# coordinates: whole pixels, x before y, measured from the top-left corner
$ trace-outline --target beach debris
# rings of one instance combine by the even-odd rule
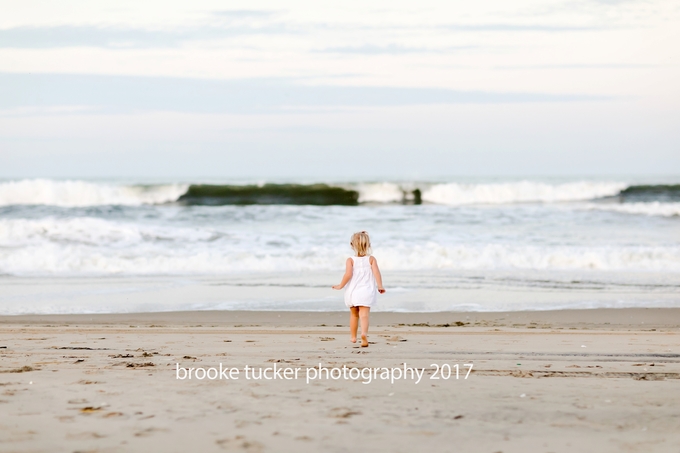
[[[411,327],[452,327],[456,326],[457,327],[465,326],[470,324],[470,322],[454,321],[456,322],[437,324],[430,324],[429,322],[421,323],[401,323],[397,324],[398,327],[402,327],[406,326]]]
[[[525,396],[527,395],[523,393],[523,394],[518,395],[521,397],[519,398],[522,398],[527,397]]]
[[[333,337],[320,337],[320,341],[333,341],[336,339]]]
[[[581,345],[581,348],[586,348],[586,346],[585,345]]]
[[[74,362],[72,363],[81,363],[85,361],[85,359],[78,359]]]
[[[644,374],[640,374],[633,376],[634,380],[638,380],[639,381],[643,380],[650,381],[665,380],[666,375],[657,373],[650,373],[646,374],[642,373]]]
[[[119,354],[115,355],[109,355],[110,358],[130,358],[135,357],[131,354]]]
[[[126,367],[131,368],[148,367],[152,367],[156,365],[152,362],[148,362],[140,363],[127,362]]]
[[[526,371],[516,370],[509,373],[510,376],[524,378],[534,377],[533,373]]]
[[[195,357],[190,356],[186,355],[182,357],[184,358],[182,359],[193,360],[197,360],[197,358]]]
[[[142,357],[153,357],[153,354],[152,353],[144,352],[142,355]]]
[[[24,367],[14,369],[6,370],[0,370],[0,373],[18,373],[34,371],[37,370],[30,366],[22,366]]]
[[[102,409],[100,406],[86,406],[88,407],[81,408],[80,411],[82,413],[92,413],[98,411]]]
[[[68,350],[110,350],[110,348],[100,348],[82,347],[52,347],[53,349]]]
[[[452,418],[454,419],[461,419],[465,416],[461,415],[457,415]]]

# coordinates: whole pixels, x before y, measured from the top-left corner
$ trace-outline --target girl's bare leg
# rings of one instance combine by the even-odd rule
[[[370,307],[361,306],[359,309],[359,317],[361,321],[361,341],[362,339],[361,347],[368,347],[368,341],[367,336],[369,325],[369,321]]]
[[[357,332],[359,320],[359,307],[350,307],[350,340],[352,343],[356,343],[357,337]]]

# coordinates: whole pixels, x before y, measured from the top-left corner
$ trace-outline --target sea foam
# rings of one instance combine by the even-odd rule
[[[583,209],[602,211],[608,211],[631,214],[669,217],[680,216],[680,202],[674,202],[666,203],[655,201],[653,202],[637,202],[621,204],[607,203],[590,203],[583,205]]]
[[[0,273],[15,275],[166,275],[295,272],[342,269],[349,249],[324,232],[303,234],[305,246],[300,248],[299,237],[300,227],[281,225],[274,229],[260,229],[245,225],[228,227],[212,226],[179,226],[169,222],[163,225],[85,217],[65,218],[48,217],[40,219],[0,219]],[[528,241],[503,242],[471,238],[470,242],[461,242],[453,236],[441,242],[411,238],[398,239],[399,235],[393,234],[394,239],[384,242],[379,252],[380,266],[386,271],[445,269],[462,270],[518,269],[531,270],[642,271],[680,271],[680,245],[635,245],[617,244],[603,245],[551,244],[535,245]]]
[[[32,179],[6,182],[0,183],[0,206],[17,205],[48,205],[66,207],[77,207],[107,205],[124,205],[131,206],[147,204],[158,204],[177,200],[187,189],[189,185],[183,184],[151,185],[119,185],[87,182],[78,180],[58,181],[46,179]]]

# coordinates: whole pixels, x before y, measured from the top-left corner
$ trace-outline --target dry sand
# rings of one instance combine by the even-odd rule
[[[489,313],[376,313],[371,317],[370,348],[360,348],[348,341],[346,313],[208,312],[84,315],[16,316],[0,318],[0,451],[197,452],[222,451],[378,451],[401,452],[427,451],[512,452],[680,452],[680,309],[606,309],[541,312]],[[321,364],[327,367],[396,368],[406,366],[426,369],[421,380],[375,381],[322,379],[306,383],[307,369]],[[184,368],[234,367],[241,370],[240,380],[177,380],[176,364]],[[300,370],[298,380],[246,380],[242,370],[247,365],[258,369],[275,365]],[[461,364],[461,379],[432,380],[432,364]],[[465,363],[474,363],[469,379],[462,379]]]

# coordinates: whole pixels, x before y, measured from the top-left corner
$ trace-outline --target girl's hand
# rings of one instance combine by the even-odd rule
[[[332,289],[337,290],[341,290],[342,288],[342,286],[338,285],[334,285],[333,284]]]
[[[378,291],[380,294],[383,294],[387,291],[382,287],[380,287],[379,286]]]

